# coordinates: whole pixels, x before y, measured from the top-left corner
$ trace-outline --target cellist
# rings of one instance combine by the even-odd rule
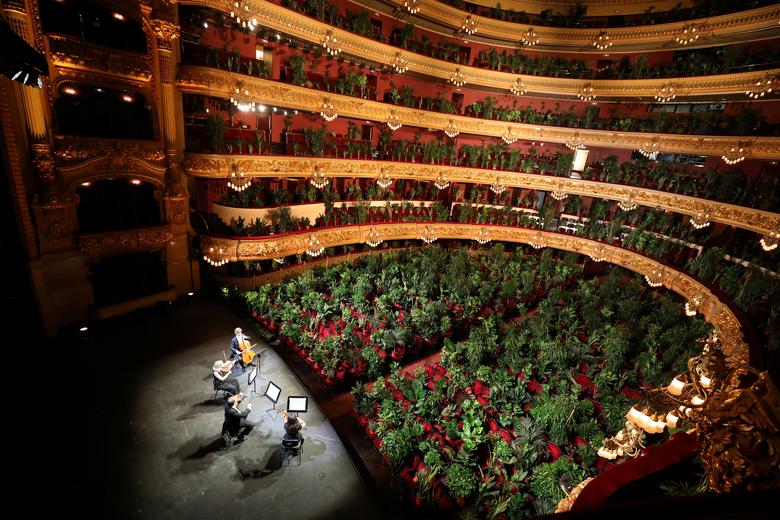
[[[237,327],[234,331],[234,336],[231,341],[231,359],[236,359],[237,361],[244,371],[247,364],[251,364],[254,366],[251,362],[254,357],[254,353],[251,349],[251,345],[249,342],[249,336],[244,335],[241,328]]]

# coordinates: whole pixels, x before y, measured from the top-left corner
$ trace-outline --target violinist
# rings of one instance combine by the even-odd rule
[[[248,364],[254,365],[252,361],[254,357],[254,353],[249,342],[249,336],[244,335],[241,328],[237,327],[234,331],[234,336],[231,341],[231,358],[236,360],[244,372]]]
[[[223,427],[223,432],[237,437],[239,441],[243,441],[246,435],[248,435],[254,426],[246,420],[252,409],[252,404],[248,403],[244,412],[239,409],[239,405],[243,398],[243,393],[240,392],[235,395],[229,397],[225,406],[225,421]]]
[[[237,379],[232,375],[231,370],[236,361],[225,362],[221,360],[216,360],[213,366],[213,385],[215,390],[223,390],[231,396],[239,393],[240,389],[240,385]]]
[[[288,440],[295,439],[300,440],[303,444],[303,438],[299,431],[306,426],[305,422],[296,415],[291,417],[286,410],[281,410],[285,422],[284,424],[285,434],[284,438]]]

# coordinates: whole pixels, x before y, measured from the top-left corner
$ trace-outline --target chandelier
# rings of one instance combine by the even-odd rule
[[[461,24],[460,29],[461,34],[470,35],[474,35],[477,31],[476,22],[473,20],[471,15],[467,15]]]
[[[698,311],[699,305],[701,304],[702,298],[701,296],[695,296],[687,301],[684,306],[684,309],[686,316],[692,317],[696,315]]]
[[[324,97],[323,102],[321,106],[321,110],[320,115],[328,122],[332,121],[338,117],[338,115],[335,111],[334,105],[331,102],[329,97]]]
[[[336,56],[341,52],[341,48],[336,38],[333,29],[326,31],[324,38],[321,43],[328,55],[332,56]]]
[[[454,119],[449,119],[448,123],[444,128],[444,132],[448,137],[453,138],[457,136],[460,132],[453,120]]]
[[[580,136],[577,131],[575,134],[566,140],[564,144],[570,149],[575,151],[579,149],[585,149],[584,140]]]
[[[653,268],[650,273],[644,275],[644,277],[649,286],[654,287],[660,287],[663,283],[664,269],[657,269]]]
[[[385,189],[392,183],[392,181],[385,167],[381,167],[379,175],[376,181],[377,184],[380,188]]]
[[[606,32],[607,31],[603,31],[598,34],[596,39],[592,41],[592,46],[601,51],[605,50],[611,47],[613,43],[610,39]]]
[[[249,91],[243,88],[245,83],[242,81],[237,81],[234,90],[234,96],[230,98],[230,102],[239,110],[243,112],[253,111],[253,112],[257,110],[257,103],[249,98]]]
[[[519,137],[515,134],[512,126],[511,125],[507,127],[507,129],[502,135],[502,139],[506,144],[511,144],[517,141]]]
[[[701,27],[694,24],[690,24],[684,26],[681,33],[675,38],[675,42],[683,46],[688,45],[695,42],[699,37],[701,31]]]
[[[448,80],[450,83],[457,87],[462,87],[465,83],[464,76],[460,69],[461,68],[456,68]]]
[[[547,246],[547,242],[545,236],[540,232],[536,232],[529,240],[529,244],[533,248],[538,250]]]
[[[776,232],[770,232],[767,236],[767,234],[763,235],[760,240],[760,244],[763,250],[768,252],[773,250],[777,248],[780,241],[780,233]]]
[[[499,195],[505,191],[506,189],[505,185],[501,182],[500,177],[501,176],[497,175],[494,183],[490,186],[490,190],[497,195]]]
[[[215,247],[209,247],[208,252],[204,255],[203,259],[208,263],[214,267],[219,267],[229,262],[224,250],[221,247],[215,250]]]
[[[622,200],[618,202],[618,207],[622,210],[626,212],[632,211],[632,210],[636,209],[638,205],[636,201],[636,192],[631,191],[627,200]]]
[[[607,258],[607,250],[604,245],[600,244],[596,244],[590,251],[589,256],[593,262],[604,262]]]
[[[727,152],[722,156],[723,161],[729,165],[733,165],[738,163],[744,160],[746,154],[745,147],[738,145],[733,147]]]
[[[329,181],[328,177],[322,172],[320,165],[316,164],[314,167],[313,172],[309,180],[311,185],[318,189],[322,189],[328,185]]]
[[[746,95],[751,99],[757,99],[765,96],[773,91],[777,77],[775,76],[768,75],[763,78],[757,81],[751,90],[746,91]]]
[[[376,247],[382,243],[383,241],[377,229],[372,227],[368,234],[366,238],[366,244],[372,247]]]
[[[654,159],[659,151],[659,139],[657,136],[650,139],[652,140],[645,141],[639,149],[639,153],[649,159]]]
[[[675,99],[677,95],[677,86],[673,83],[670,83],[663,85],[661,89],[655,94],[654,99],[662,103],[666,103],[671,101]]]
[[[448,180],[444,171],[439,171],[437,178],[434,182],[435,187],[440,190],[443,190],[449,187],[450,181]]]
[[[580,90],[577,95],[579,99],[586,102],[595,99],[595,89],[590,83],[586,83]]]
[[[423,0],[404,0],[403,7],[411,14],[416,14],[420,9]]]
[[[523,46],[530,47],[534,46],[539,43],[540,40],[537,36],[533,27],[530,27],[522,37],[519,43]]]
[[[437,238],[433,230],[433,225],[426,225],[425,229],[420,238],[424,242],[428,244],[432,243],[437,240]]]
[[[624,429],[619,432],[613,437],[605,439],[602,446],[597,453],[599,456],[608,460],[613,460],[619,457],[626,456],[634,458],[638,456],[644,447],[643,440],[644,434],[642,429],[638,427],[630,421],[626,421]]]
[[[564,189],[563,183],[558,183],[555,189],[551,193],[551,197],[557,201],[565,199],[568,195]]]
[[[251,186],[251,178],[244,177],[242,172],[240,172],[237,163],[233,163],[230,167],[230,176],[228,177],[227,184],[230,188],[238,192],[241,192]]]
[[[690,222],[692,226],[696,229],[701,229],[707,227],[710,223],[710,217],[709,213],[700,212],[696,215],[690,218]]]
[[[408,70],[408,61],[403,57],[400,51],[396,53],[392,65],[392,66],[396,73],[402,74]]]
[[[398,130],[402,125],[400,118],[396,113],[395,109],[391,109],[390,113],[386,122],[387,126],[393,131]]]
[[[249,19],[249,7],[246,5],[243,6],[243,13],[241,7],[241,2],[237,1],[234,4],[234,8],[231,12],[230,15],[234,22],[235,23],[243,28],[253,30],[256,28],[257,22],[256,18]],[[242,14],[246,17],[243,19],[238,15]]]
[[[526,94],[527,90],[522,80],[522,78],[518,77],[515,82],[510,88],[510,91],[512,94],[520,96]]]
[[[474,237],[474,240],[480,244],[483,245],[491,241],[490,230],[484,227],[481,227]]]
[[[319,239],[314,235],[310,235],[307,241],[307,246],[306,253],[312,257],[316,257],[320,255],[324,252],[324,248],[321,243]]]

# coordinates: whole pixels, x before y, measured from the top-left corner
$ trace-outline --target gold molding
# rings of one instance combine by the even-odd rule
[[[588,255],[598,246],[608,262],[641,274],[655,276],[659,273],[664,286],[689,300],[696,298],[703,302],[698,308],[704,318],[718,330],[722,338],[723,351],[729,362],[735,364],[748,362],[748,347],[744,339],[739,321],[726,304],[720,301],[708,288],[689,276],[648,257],[619,247],[576,236],[525,228],[477,224],[443,223],[385,223],[332,228],[259,238],[228,238],[204,237],[201,248],[204,252],[212,248],[223,251],[221,257],[233,262],[249,260],[264,260],[306,253],[308,240],[315,236],[324,248],[361,243],[365,243],[371,230],[375,230],[383,241],[418,239],[428,229],[439,239],[452,239],[473,240],[476,232],[486,228],[492,240],[527,244],[541,239],[547,247]]]
[[[151,78],[150,64],[147,55],[123,51],[72,40],[71,38],[51,34],[47,36],[50,60],[54,66],[77,70],[95,71],[113,76],[122,76],[145,82]]]
[[[651,100],[671,78],[627,80],[609,80],[571,79],[521,75],[478,68],[440,60],[394,47],[329,25],[264,0],[247,0],[241,5],[247,5],[258,20],[258,24],[318,45],[328,31],[332,31],[344,53],[386,65],[391,66],[398,55],[407,61],[408,70],[446,81],[459,69],[466,84],[500,89],[508,92],[519,76],[522,79],[527,91],[531,93],[576,97],[586,83],[591,84],[598,99],[630,97],[635,102],[637,97]],[[710,95],[719,97],[734,94],[742,95],[766,75],[780,75],[780,69],[767,70],[725,75],[682,78],[673,78],[687,96]],[[208,7],[229,13],[233,3],[226,0],[193,0],[186,3]],[[776,17],[771,21],[776,24]]]
[[[271,178],[286,177],[311,177],[316,165],[326,177],[359,178],[378,178],[383,171],[392,179],[408,179],[422,181],[436,181],[442,174],[451,182],[488,185],[498,182],[505,186],[546,191],[560,190],[568,194],[602,198],[617,201],[635,200],[637,204],[693,216],[700,214],[710,214],[710,220],[763,234],[780,233],[780,214],[683,195],[636,187],[537,174],[512,172],[473,168],[386,161],[251,155],[227,155],[186,153],[183,167],[189,176],[211,178],[228,178],[233,164],[246,176]]]
[[[325,96],[329,98],[335,113],[341,116],[386,123],[392,110],[403,125],[442,130],[452,121],[461,133],[497,137],[504,135],[510,126],[518,139],[564,143],[573,138],[580,138],[586,146],[629,149],[640,149],[650,140],[657,139],[659,149],[665,152],[720,156],[732,149],[737,141],[750,140],[750,158],[780,159],[780,137],[766,137],[662,134],[554,127],[475,118],[415,109],[307,88],[207,67],[181,65],[177,81],[182,92],[221,97],[225,99],[231,98],[238,83],[258,103],[273,105],[319,113]]]
[[[173,239],[173,235],[168,226],[161,227],[82,235],[78,237],[78,249],[87,256],[102,256],[133,251],[150,250],[161,248]]]
[[[465,16],[470,16],[476,22],[477,30],[476,36],[506,41],[513,48],[519,34],[523,34],[532,26],[539,41],[535,49],[603,54],[591,45],[601,31],[607,31],[613,44],[609,52],[627,52],[643,50],[662,51],[687,47],[678,44],[673,40],[689,24],[705,25],[705,31],[698,47],[721,45],[780,36],[777,20],[780,15],[780,7],[775,5],[702,19],[695,19],[669,23],[628,27],[579,29],[538,26],[509,22],[472,14],[445,3],[428,1],[420,3],[420,11],[414,16],[428,19],[453,29],[460,27]],[[401,8],[405,0],[382,0],[388,4]]]

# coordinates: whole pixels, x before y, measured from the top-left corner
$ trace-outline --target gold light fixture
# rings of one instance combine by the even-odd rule
[[[244,112],[253,111],[251,112],[257,111],[257,103],[251,99],[249,91],[245,87],[244,81],[235,81],[233,96],[230,98],[230,102],[240,111]]]
[[[208,252],[204,255],[203,259],[208,263],[214,267],[219,267],[229,262],[225,251],[220,246],[219,248],[209,247]]]
[[[601,31],[598,35],[596,39],[592,41],[592,46],[601,51],[605,50],[611,47],[613,43],[610,39],[606,31]]]
[[[482,226],[475,235],[474,240],[480,244],[483,245],[491,241],[491,237],[490,230]]]
[[[376,247],[382,243],[383,241],[377,229],[372,227],[369,232],[366,239],[366,244],[372,247]]]
[[[763,97],[773,91],[777,80],[777,76],[767,75],[756,82],[750,90],[746,91],[746,95],[751,99],[758,99]]]
[[[378,175],[376,182],[379,187],[385,190],[392,182],[391,178],[387,172],[387,170],[383,165],[380,169],[379,177]]]
[[[324,97],[322,102],[320,115],[328,122],[330,122],[337,118],[338,116],[332,103],[329,97]]]
[[[518,77],[515,82],[510,88],[510,92],[515,95],[520,96],[526,94],[527,90],[523,82],[522,78]]]
[[[341,53],[341,49],[340,45],[335,36],[334,31],[330,28],[325,34],[323,39],[321,43],[323,47],[329,56],[336,56]]]
[[[420,9],[423,0],[404,0],[403,7],[411,14],[416,14]]]
[[[434,182],[435,187],[440,190],[443,190],[449,187],[450,183],[444,171],[440,171],[437,176],[437,178]]]
[[[644,141],[641,147],[638,152],[649,159],[654,159],[659,151],[659,137],[655,135],[652,139]]]
[[[316,257],[320,255],[324,252],[324,248],[321,243],[319,239],[314,235],[310,235],[307,241],[307,246],[306,253],[312,257]]]
[[[475,34],[477,31],[476,21],[472,17],[471,15],[467,15],[464,19],[460,26],[460,34],[471,35]]]
[[[465,83],[464,76],[460,69],[461,68],[456,68],[452,73],[448,81],[456,87],[462,87]]]
[[[402,74],[408,70],[408,61],[403,57],[400,51],[396,53],[392,65],[393,68],[396,73]]]
[[[655,94],[654,99],[662,103],[666,103],[672,101],[677,97],[678,89],[677,85],[673,83],[669,83],[663,85],[661,89]]]
[[[771,232],[768,234],[764,234],[760,240],[760,244],[763,250],[767,252],[771,251],[777,248],[780,241],[780,233],[776,232]]]
[[[495,179],[495,182],[491,185],[489,189],[494,193],[497,195],[499,195],[505,191],[506,189],[505,185],[501,182],[500,177],[498,174]]]
[[[723,161],[729,165],[733,165],[741,162],[745,159],[747,154],[746,150],[746,146],[738,144],[739,145],[734,146],[727,152],[722,156]]]
[[[615,436],[605,439],[602,445],[597,452],[598,456],[610,460],[614,460],[620,457],[626,456],[634,458],[638,456],[644,447],[644,434],[642,429],[638,427],[630,421],[626,421],[624,429],[617,433]]]
[[[675,37],[675,42],[683,46],[691,44],[698,40],[701,32],[702,32],[703,26],[698,25],[694,24],[688,24],[683,27],[680,34]]]
[[[323,173],[319,164],[316,165],[314,165],[313,172],[309,180],[311,185],[318,189],[323,189],[329,184],[329,180],[327,176]]]
[[[564,200],[568,195],[565,190],[563,183],[558,183],[555,188],[551,193],[551,197],[557,201]]]
[[[241,192],[251,186],[251,178],[244,177],[243,173],[239,171],[238,163],[233,163],[230,167],[230,176],[228,177],[227,184],[230,188],[238,192]]]
[[[428,244],[432,243],[438,239],[434,232],[432,225],[427,225],[424,230],[420,238],[424,243]]]
[[[519,43],[525,47],[530,47],[534,46],[539,43],[540,40],[537,36],[533,27],[530,27],[522,37]]]
[[[577,97],[581,100],[586,102],[591,101],[595,98],[595,90],[591,83],[587,83],[578,91]]]
[[[690,218],[690,222],[693,227],[698,230],[709,226],[710,222],[710,217],[709,213],[702,211],[691,217]]]
[[[564,144],[570,149],[575,151],[579,149],[585,149],[584,140],[580,136],[578,132],[575,132],[575,134],[567,139]]]
[[[643,275],[648,285],[652,287],[659,287],[663,285],[664,270],[663,268],[657,269],[653,268],[650,273]]]
[[[249,8],[248,5],[242,5],[243,2],[235,1],[232,8],[230,15],[233,20],[233,22],[245,29],[255,30],[257,23],[257,18],[250,18]]]
[[[545,237],[542,232],[536,232],[529,240],[529,244],[533,248],[538,250],[547,246],[547,241]]]
[[[387,126],[393,131],[398,130],[402,125],[400,118],[397,114],[395,109],[391,109],[390,113],[386,122]]]
[[[638,204],[637,205],[636,199],[637,195],[635,191],[629,192],[629,197],[625,200],[621,200],[618,202],[618,206],[622,211],[628,212],[633,210],[637,208]]]
[[[692,317],[696,315],[698,311],[698,309],[702,302],[702,297],[698,295],[685,302],[684,309],[686,316]]]
[[[447,124],[444,129],[444,132],[448,137],[453,138],[457,136],[460,132],[457,126],[454,122],[454,120],[450,118]]]
[[[607,258],[607,251],[606,247],[602,244],[595,244],[589,253],[589,256],[593,262],[604,262]]]
[[[519,137],[514,133],[514,129],[510,124],[502,135],[502,139],[506,144],[511,144],[517,141]]]

